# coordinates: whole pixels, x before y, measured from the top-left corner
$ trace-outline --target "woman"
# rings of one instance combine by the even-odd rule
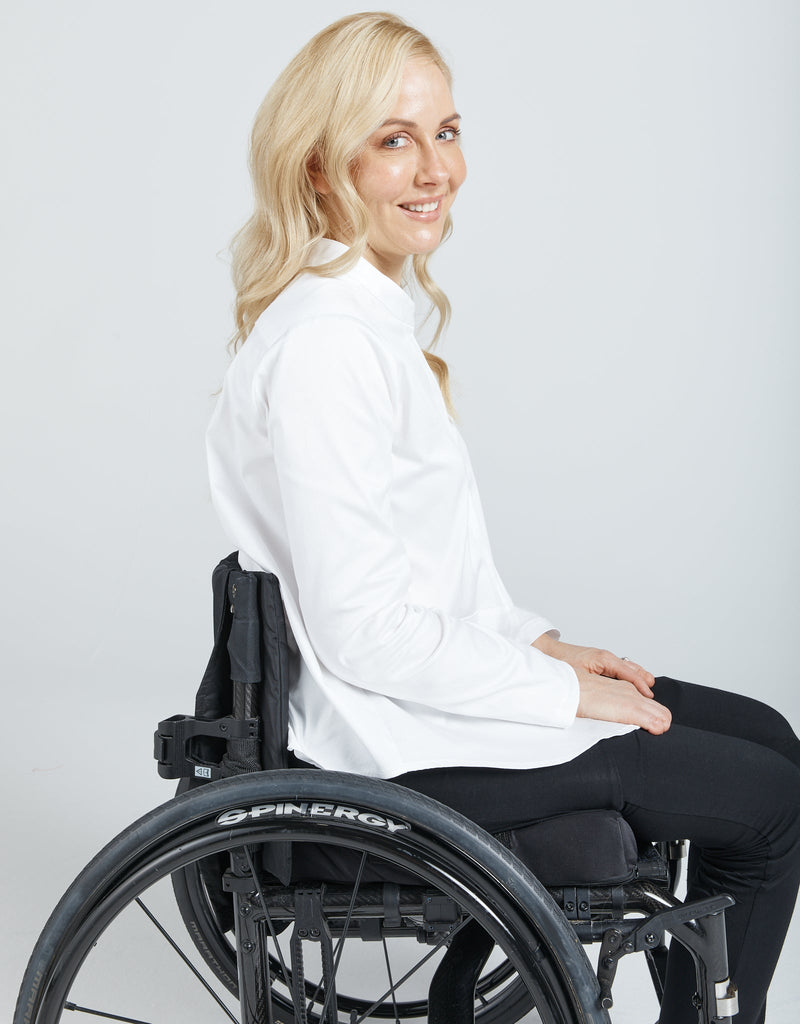
[[[393,779],[440,799],[494,832],[560,812],[601,807],[618,808],[644,840],[681,836],[691,839],[689,898],[726,890],[738,901],[727,917],[731,973],[741,985],[740,1024],[764,1020],[766,992],[792,912],[800,871],[800,744],[783,718],[753,700],[668,680],[610,652],[567,645],[547,620],[513,605],[493,565],[472,470],[450,412],[446,365],[415,343],[413,303],[402,284],[415,278],[446,322],[448,304],[427,273],[426,259],[450,230],[450,209],[466,173],[448,70],[432,43],[395,17],[365,13],[338,21],[312,40],[282,74],[257,113],[250,159],[257,209],[234,244],[239,351],[229,370],[208,437],[212,493],[223,524],[237,544],[243,568],[272,570],[279,577],[300,667],[291,695],[290,744],[300,762]],[[688,955],[674,943],[661,1023],[694,1022],[694,970]]]

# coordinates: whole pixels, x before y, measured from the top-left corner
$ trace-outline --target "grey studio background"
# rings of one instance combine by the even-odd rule
[[[453,302],[454,320],[441,352],[452,364],[461,428],[471,448],[499,567],[516,602],[548,614],[570,640],[607,646],[660,672],[739,690],[775,703],[800,727],[798,672],[798,239],[800,6],[790,0],[696,0],[451,4],[405,0],[389,6],[431,35],[452,62],[470,175],[455,208],[456,233],[434,260],[434,272]],[[232,293],[224,249],[250,209],[245,149],[253,113],[274,76],[314,31],[358,6],[307,0],[300,5],[253,1],[38,2],[1,7],[2,275],[3,690],[1,1007],[10,1015],[25,962],[47,914],[78,869],[119,829],[171,794],[151,759],[151,735],[159,718],[189,710],[210,647],[210,569],[231,547],[216,523],[206,487],[203,434],[226,363]],[[771,996],[770,1024],[795,1022],[800,925],[796,918]],[[623,965],[615,1021],[641,1022],[657,1015],[642,966]]]

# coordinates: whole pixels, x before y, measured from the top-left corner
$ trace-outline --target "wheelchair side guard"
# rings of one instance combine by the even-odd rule
[[[608,1010],[613,1004],[611,989],[619,960],[629,953],[655,950],[662,945],[666,931],[686,947],[694,960],[698,986],[694,999],[701,1024],[730,1024],[732,1018],[738,1011],[738,998],[736,986],[729,977],[727,954],[724,911],[735,903],[731,896],[724,894],[686,904],[667,907],[653,914],[643,921],[632,922],[630,930],[617,927],[608,930],[603,937],[598,963],[597,973],[601,991],[601,1005]]]

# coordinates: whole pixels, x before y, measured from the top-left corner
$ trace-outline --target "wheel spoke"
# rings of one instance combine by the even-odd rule
[[[393,995],[411,977],[416,973],[448,942],[473,918],[468,914],[458,925],[446,932],[433,948],[402,976],[398,982],[380,996],[363,1014],[353,1021],[353,1024],[362,1024],[370,1015],[376,1009],[385,1001],[388,996]]]
[[[137,1018],[132,1018],[90,1008],[78,1005],[67,1001],[64,1005],[65,1010],[96,1016],[120,1022],[124,1024],[150,1024]]]
[[[188,958],[180,947],[138,896],[135,901],[140,908],[208,993],[234,1024],[239,1024],[238,1020]]]
[[[392,998],[393,1009],[395,1016],[395,1024],[400,1024],[394,983],[393,981],[387,944],[384,934],[382,938],[382,942],[388,977]]]

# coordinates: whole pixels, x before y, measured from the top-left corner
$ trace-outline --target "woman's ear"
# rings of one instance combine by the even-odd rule
[[[307,170],[312,184],[315,190],[318,194],[328,196],[331,192],[331,187],[326,177],[321,170],[320,165],[319,157],[317,153],[313,153],[309,158],[307,164]]]

